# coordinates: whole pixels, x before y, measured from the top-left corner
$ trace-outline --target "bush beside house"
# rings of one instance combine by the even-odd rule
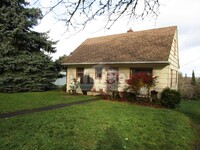
[[[170,89],[171,88],[166,88],[166,90],[165,88],[161,94],[161,97],[160,101],[161,105],[167,108],[169,108],[173,109],[179,107],[179,105],[181,101],[181,97],[180,93],[176,90]]]
[[[171,88],[166,88],[162,91],[160,100],[158,100],[157,94],[159,93],[158,92],[151,89],[156,85],[156,81],[157,77],[153,77],[151,74],[146,73],[142,72],[144,73],[139,73],[135,74],[129,79],[125,82],[127,82],[127,86],[124,90],[119,92],[117,89],[119,88],[115,88],[115,90],[108,90],[107,88],[107,92],[101,94],[102,99],[117,100],[122,100],[130,102],[136,102],[141,104],[150,105],[154,104],[162,106],[167,108],[174,109],[178,107],[181,101],[181,94],[177,90],[169,89]],[[141,93],[141,91],[142,88],[146,88],[147,91],[145,95],[142,91]]]

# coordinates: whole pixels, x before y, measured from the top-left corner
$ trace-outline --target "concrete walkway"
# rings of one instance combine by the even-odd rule
[[[57,109],[65,107],[69,107],[70,106],[84,104],[86,103],[96,101],[101,99],[97,98],[94,98],[92,99],[91,99],[79,101],[67,103],[64,103],[53,105],[48,106],[44,107],[31,109],[23,110],[12,112],[4,113],[0,114],[0,119],[13,117],[16,116],[20,115],[31,114],[33,113],[45,111]]]

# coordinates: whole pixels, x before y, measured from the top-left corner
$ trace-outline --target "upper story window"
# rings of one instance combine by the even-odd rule
[[[95,78],[97,78],[101,79],[102,77],[102,67],[96,67],[95,70]]]

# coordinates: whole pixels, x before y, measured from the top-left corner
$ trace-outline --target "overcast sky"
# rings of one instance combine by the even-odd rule
[[[77,47],[84,41],[88,38],[107,35],[113,34],[124,33],[130,28],[135,31],[137,31],[155,28],[171,26],[177,25],[178,29],[178,44],[179,48],[180,68],[180,72],[182,72],[184,76],[187,74],[187,76],[191,76],[193,69],[195,72],[196,77],[200,77],[200,15],[200,0],[160,0],[161,5],[160,9],[160,13],[157,19],[151,18],[145,18],[145,20],[136,20],[128,24],[126,20],[122,19],[120,20],[109,30],[102,29],[104,23],[102,19],[100,18],[89,24],[84,31],[79,32],[75,35],[70,36],[74,32],[62,34],[67,30],[63,23],[58,22],[54,19],[53,15],[50,14],[45,17],[35,29],[37,31],[43,32],[50,31],[49,35],[51,39],[60,41],[56,44],[57,52],[52,55],[54,60],[65,54],[68,55]],[[44,7],[50,1],[44,0],[40,0],[40,2]]]

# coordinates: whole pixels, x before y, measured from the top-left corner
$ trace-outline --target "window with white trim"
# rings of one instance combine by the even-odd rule
[[[97,78],[101,79],[102,77],[102,67],[96,67],[95,70],[95,78]]]

